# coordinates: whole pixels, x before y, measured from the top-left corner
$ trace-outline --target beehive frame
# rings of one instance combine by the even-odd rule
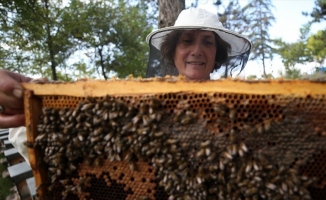
[[[226,182],[213,184],[206,182],[216,179],[211,177],[201,177],[195,176],[193,188],[198,188],[199,198],[219,198],[226,197],[235,187],[231,185],[233,169],[238,171],[243,170],[243,174],[250,174],[251,169],[257,168],[257,171],[270,170],[268,167],[276,166],[284,178],[284,183],[279,181],[280,188],[274,188],[278,185],[270,182],[272,178],[259,172],[261,177],[254,175],[250,178],[263,182],[263,186],[256,186],[247,191],[238,185],[240,196],[244,198],[269,197],[256,191],[266,191],[274,194],[278,190],[289,195],[286,190],[291,187],[285,179],[297,170],[303,186],[309,182],[309,191],[312,199],[322,199],[326,194],[325,187],[326,173],[323,169],[326,165],[326,82],[300,81],[256,81],[224,80],[201,82],[189,82],[172,78],[165,79],[98,81],[82,81],[71,83],[23,84],[26,89],[24,100],[28,143],[35,148],[29,148],[29,158],[36,182],[38,198],[49,199],[49,174],[48,166],[38,160],[45,155],[39,148],[33,146],[39,133],[38,127],[45,108],[58,109],[66,108],[68,109],[81,108],[80,102],[89,102],[95,99],[102,101],[110,100],[122,102],[126,105],[134,106],[136,114],[142,109],[142,105],[150,105],[157,101],[161,104],[155,109],[164,111],[167,121],[159,121],[165,125],[174,124],[173,128],[162,128],[155,135],[169,134],[165,140],[165,145],[172,149],[178,141],[178,148],[191,148],[185,155],[192,157],[185,161],[187,166],[193,164],[197,166],[195,172],[201,174],[199,169],[202,165],[206,169],[214,167],[211,162],[207,164],[206,159],[216,163],[216,170],[211,174],[218,176],[220,171],[224,170],[222,179]],[[108,187],[113,184],[123,192],[118,196],[110,197],[124,199],[166,199],[170,197],[183,199],[195,197],[196,192],[184,194],[173,190],[167,186],[172,183],[165,179],[172,179],[166,170],[159,171],[165,167],[154,153],[151,158],[138,158],[137,170],[132,170],[129,162],[114,160],[110,161],[105,159],[101,165],[95,167],[86,165],[83,161],[78,163],[78,175],[71,176],[71,185],[75,186],[72,199],[101,198],[92,196],[86,186],[86,192],[77,191],[76,187],[81,181],[79,177],[95,180],[101,179],[105,181]],[[172,185],[180,188],[184,187],[178,176]],[[268,158],[268,164],[257,158],[263,155]],[[55,199],[62,199],[62,190]],[[191,144],[182,146],[184,140]],[[57,189],[63,187],[56,182]],[[102,191],[99,195],[109,195]],[[246,164],[242,167],[238,161]],[[291,193],[300,194],[299,190]],[[303,191],[301,198],[306,198]],[[95,172],[94,167],[102,173]],[[170,134],[176,130],[178,134]],[[147,106],[146,109],[154,109]]]

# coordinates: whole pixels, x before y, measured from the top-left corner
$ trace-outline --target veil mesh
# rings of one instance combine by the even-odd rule
[[[168,64],[168,62],[162,58],[160,51],[150,43],[149,42],[150,48],[150,52],[148,64],[146,74],[146,78],[155,77],[163,77],[167,75],[176,76],[178,75],[178,72],[175,66]],[[250,52],[250,48],[249,50],[242,54],[235,56],[229,56],[227,61],[221,65],[221,67],[217,70],[215,70],[211,73],[216,73],[218,70],[219,74],[223,70],[221,77],[223,77],[232,76],[234,71],[239,71],[239,73],[243,70],[248,60]]]

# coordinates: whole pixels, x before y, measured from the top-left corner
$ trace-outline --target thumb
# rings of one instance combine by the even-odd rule
[[[22,98],[23,94],[23,88],[21,84],[21,82],[26,82],[30,80],[32,80],[31,79],[22,75],[4,70],[1,70],[0,73],[0,92],[6,93],[8,95],[13,96],[17,98]]]

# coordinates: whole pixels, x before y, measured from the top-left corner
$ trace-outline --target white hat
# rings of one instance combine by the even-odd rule
[[[159,50],[162,42],[165,36],[174,30],[191,29],[197,29],[213,31],[217,33],[222,39],[231,45],[231,50],[229,53],[229,57],[234,57],[246,53],[250,52],[251,46],[251,42],[246,37],[239,34],[235,32],[225,29],[220,21],[216,15],[203,9],[190,7],[192,8],[183,10],[179,15],[174,25],[169,27],[162,28],[152,32],[146,38],[146,42],[151,44]]]

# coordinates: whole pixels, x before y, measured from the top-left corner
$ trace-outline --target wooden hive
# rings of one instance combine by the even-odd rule
[[[26,90],[24,99],[30,161],[36,181],[38,198],[43,199],[204,199],[326,199],[326,82],[272,80],[274,81],[254,81],[224,80],[201,82],[190,82],[172,78],[166,79],[96,81],[82,81],[71,83],[24,84]]]

